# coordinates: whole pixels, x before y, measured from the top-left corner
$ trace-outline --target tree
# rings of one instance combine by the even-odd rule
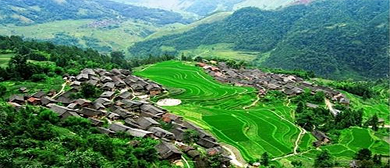
[[[372,159],[375,165],[381,165],[381,157],[383,156],[375,154],[373,157],[373,159]]]
[[[332,157],[328,150],[324,150],[319,154],[317,155],[315,160],[314,167],[319,168],[323,168],[330,167],[334,166],[334,162]]]
[[[379,125],[378,121],[379,121],[377,114],[376,114],[372,117],[371,121],[371,125],[373,130],[376,131],[378,130],[378,123]]]
[[[298,101],[297,107],[295,111],[297,113],[302,113],[304,109],[304,104],[301,100],[299,103]]]
[[[264,152],[261,157],[260,161],[261,165],[266,166],[268,166],[270,161],[270,160],[269,156],[267,152]]]
[[[117,64],[120,65],[122,64],[125,58],[124,53],[119,51],[113,51],[115,52],[111,52],[111,60],[112,62]]]
[[[98,89],[94,86],[88,83],[83,83],[81,86],[81,93],[83,97],[88,98],[94,98],[98,96],[97,93],[98,95]]]
[[[303,165],[301,161],[292,161],[291,164],[295,167],[302,167]]]
[[[189,129],[184,132],[184,136],[183,141],[190,144],[198,141],[199,139],[199,133],[197,131],[190,129]]]
[[[4,94],[7,92],[7,88],[3,85],[0,85],[0,95],[6,95]],[[0,96],[1,99],[2,96]]]
[[[365,148],[360,150],[356,153],[356,154],[354,158],[354,159],[362,161],[363,160],[371,160],[372,154],[372,153],[369,149]]]

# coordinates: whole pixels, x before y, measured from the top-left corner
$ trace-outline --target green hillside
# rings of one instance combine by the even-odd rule
[[[376,78],[386,77],[389,70],[387,50],[389,38],[388,27],[388,15],[389,6],[388,1],[378,0],[363,0],[359,1],[349,0],[332,0],[328,1],[316,1],[308,5],[296,5],[275,11],[265,11],[254,8],[247,8],[237,11],[231,16],[222,21],[203,25],[185,33],[172,35],[137,43],[129,49],[130,53],[135,56],[158,55],[165,53],[178,55],[185,51],[193,51],[202,46],[209,46],[224,43],[231,44],[230,50],[241,51],[259,52],[256,60],[252,63],[265,67],[289,69],[303,69],[316,72],[316,74],[321,76],[341,79],[351,78],[355,79]],[[189,56],[197,56],[195,53]],[[171,48],[165,51],[164,48]]]
[[[10,1],[0,1],[0,35],[12,35],[23,36],[24,38],[50,41],[56,44],[76,46],[84,48],[92,48],[105,53],[113,51],[124,51],[135,42],[140,41],[151,34],[157,32],[159,29],[170,30],[171,24],[179,24],[184,25],[191,21],[182,17],[181,14],[159,9],[152,9],[108,1],[96,0],[89,1],[85,0],[68,0],[60,1],[50,0],[26,1],[28,0],[14,1]]]
[[[64,20],[95,19],[108,19],[106,18],[117,19],[121,18],[128,19],[138,19],[159,24],[168,24],[178,22],[187,23],[180,14],[168,11],[157,9],[151,9],[118,3],[112,1],[94,0],[36,0],[32,1],[28,0],[20,0],[16,1],[6,0],[4,1],[0,1],[0,23],[5,24],[27,25],[32,24],[45,23],[53,21]]]
[[[214,134],[221,141],[237,148],[246,161],[253,161],[260,157],[263,152],[267,152],[274,160],[273,164],[279,167],[292,167],[291,161],[299,161],[303,162],[304,167],[312,167],[314,158],[320,151],[325,149],[329,150],[332,156],[343,166],[347,165],[357,151],[363,148],[368,148],[375,154],[387,154],[390,145],[382,139],[376,136],[373,131],[363,128],[354,127],[341,130],[338,135],[338,139],[330,145],[323,146],[319,149],[315,149],[312,145],[315,139],[311,134],[307,133],[299,140],[299,154],[290,155],[293,151],[294,145],[301,131],[295,122],[293,115],[296,105],[292,103],[285,97],[280,97],[268,98],[268,101],[262,100],[253,107],[246,109],[242,108],[249,105],[256,100],[256,90],[253,88],[233,86],[219,83],[206,74],[201,68],[195,67],[193,63],[189,63],[174,61],[170,61],[151,65],[141,69],[137,69],[135,74],[144,77],[151,79],[167,87],[170,92],[169,97],[182,100],[182,104],[178,106],[168,107],[163,107],[170,111],[183,117],[187,120],[191,121]],[[365,117],[373,115],[371,110],[365,110]],[[273,97],[272,92],[266,97]]]
[[[166,0],[162,1],[158,0],[113,0],[115,1],[139,6],[143,6],[153,8],[158,8],[167,10],[171,10],[203,17],[208,15],[216,11],[233,11],[241,8],[250,6],[257,7],[270,10],[289,5],[297,1],[298,0],[275,0],[271,1],[267,0],[211,0],[213,1],[207,0]]]

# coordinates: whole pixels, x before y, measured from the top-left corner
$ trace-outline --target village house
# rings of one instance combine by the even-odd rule
[[[29,90],[25,87],[21,87],[20,89],[19,87],[19,92],[22,93],[28,93]]]
[[[23,105],[25,102],[24,96],[22,95],[13,95],[9,98],[9,102],[17,103],[18,104]]]
[[[103,134],[110,135],[110,136],[115,134],[115,132],[109,129],[103,127],[99,127],[97,128],[99,132]]]
[[[176,148],[173,144],[165,142],[161,142],[161,143],[155,146],[155,148],[159,154],[159,155],[161,159],[174,161],[175,160],[180,160],[181,158],[182,153]]]
[[[102,98],[113,99],[115,95],[115,92],[109,91],[105,91],[107,92],[103,92],[100,96],[100,98]]]
[[[31,97],[27,99],[27,101],[29,104],[37,106],[37,105],[41,105],[41,99],[33,97]]]
[[[48,106],[50,109],[51,110],[59,115],[60,118],[61,116],[61,119],[65,119],[72,116],[73,117],[80,117],[80,115],[78,115],[76,111],[69,109],[63,106],[61,106],[54,104],[49,104]]]
[[[161,126],[159,125],[161,124],[149,117],[140,117],[137,121],[138,125],[143,129],[145,130],[151,127],[156,127]]]
[[[112,91],[115,87],[115,83],[111,82],[108,82],[104,84],[101,88],[104,90],[108,91]]]
[[[125,92],[120,93],[120,95],[116,97],[116,100],[127,99],[131,99],[133,97],[131,93],[129,91],[125,91]]]
[[[135,114],[126,110],[122,108],[119,107],[113,112],[121,116],[121,118],[126,118],[135,116]]]
[[[183,119],[184,118],[170,113],[167,113],[162,116],[162,120],[167,123],[175,122],[176,123],[182,123]]]
[[[318,140],[312,144],[316,147],[322,146],[320,145],[325,144],[329,142],[330,140],[331,139],[327,136],[326,135],[326,134],[320,131],[316,130],[315,129],[312,133],[312,135]]]
[[[117,120],[121,117],[119,116],[121,115],[112,112],[108,113],[107,118],[113,121]]]
[[[159,118],[161,118],[161,117],[165,112],[162,110],[156,107],[149,104],[145,104],[141,106],[141,110],[142,114],[146,114],[146,116],[151,116]]]
[[[88,118],[91,122],[93,126],[100,127],[104,124],[104,122],[100,120],[93,118],[89,117],[91,118]]]
[[[88,117],[94,117],[102,115],[102,112],[91,108],[84,107],[84,109],[83,107],[80,111],[80,114],[83,114],[83,116]]]
[[[45,106],[52,103],[57,103],[57,101],[47,96],[43,97],[41,99],[41,105]]]
[[[175,139],[175,135],[174,134],[159,127],[151,127],[147,130],[154,133],[152,134],[157,137],[162,139],[165,138],[163,139],[173,140]]]
[[[46,93],[42,91],[40,91],[32,95],[32,97],[37,98],[41,98],[47,95],[46,94]]]
[[[113,123],[115,124],[111,124],[109,127],[109,129],[115,132],[125,132],[129,129],[131,128],[124,125],[117,123]]]
[[[125,132],[134,137],[144,138],[147,137],[152,137],[153,135],[153,133],[148,131],[143,130],[139,129],[131,128],[129,129]]]

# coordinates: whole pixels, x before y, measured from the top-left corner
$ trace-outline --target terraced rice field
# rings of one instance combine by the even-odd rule
[[[14,54],[0,54],[0,67],[4,68],[8,66],[8,61],[9,63],[10,58],[14,56]]]
[[[293,153],[294,144],[299,135],[300,131],[293,123],[292,113],[295,107],[291,105],[285,100],[274,100],[268,103],[260,102],[255,106],[244,110],[243,107],[250,105],[256,98],[256,89],[247,87],[238,87],[217,82],[200,68],[195,67],[193,63],[186,63],[175,61],[168,61],[149,66],[141,70],[137,70],[136,75],[148,78],[161,84],[173,92],[168,96],[173,98],[182,100],[182,105],[171,107],[166,107],[167,110],[182,116],[214,134],[221,141],[237,148],[246,160],[253,160],[260,157],[263,152],[268,152],[273,158]],[[321,147],[329,150],[338,157],[343,158],[350,158],[359,149],[366,147],[370,148],[375,153],[381,153],[385,154],[389,149],[389,145],[384,141],[377,138],[367,129],[351,128],[342,131],[338,144]],[[320,151],[312,148],[312,143],[315,139],[308,133],[304,135],[299,143],[299,148],[300,154],[279,160],[281,164],[296,159],[302,159],[311,165],[314,157]]]
[[[284,101],[276,102],[269,104],[263,104],[244,110],[243,107],[250,105],[256,98],[256,89],[247,87],[236,87],[219,83],[203,72],[203,70],[191,64],[187,64],[173,61],[169,61],[153,65],[135,74],[154,80],[168,88],[174,88],[184,90],[179,94],[170,96],[176,99],[179,99],[183,101],[182,105],[173,107],[167,107],[167,109],[177,114],[181,115],[213,133],[222,141],[234,146],[239,149],[246,160],[257,158],[266,151],[273,156],[281,156],[292,152],[294,143],[299,134],[299,130],[291,121],[290,113],[293,108],[284,105]],[[279,118],[284,116],[286,120]]]

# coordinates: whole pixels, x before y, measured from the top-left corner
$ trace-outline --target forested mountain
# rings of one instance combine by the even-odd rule
[[[5,24],[15,24],[19,25],[43,23],[54,21],[63,20],[94,19],[105,19],[109,18],[114,19],[125,18],[138,19],[160,24],[167,24],[179,22],[186,22],[181,15],[173,12],[157,9],[150,9],[143,7],[128,5],[110,1],[100,0],[36,0],[32,1],[28,0],[2,0],[0,3],[0,23]]]
[[[203,25],[182,34],[167,36],[160,38],[137,43],[128,50],[135,56],[158,55],[165,53],[178,54],[182,51],[194,49],[198,47],[223,43],[231,44],[234,51],[255,51],[261,53],[257,58],[257,64],[265,67],[291,69],[303,69],[315,72],[319,75],[327,77],[360,79],[365,78],[378,78],[387,76],[389,69],[387,52],[388,48],[389,34],[388,30],[389,26],[388,20],[389,0],[327,0],[314,2],[308,5],[296,5],[274,11],[266,11],[255,8],[247,8],[239,10],[225,20],[211,24]]]
[[[58,44],[65,45],[72,45],[85,48],[92,48],[104,53],[108,53],[112,51],[124,50],[135,42],[142,40],[149,35],[168,25],[173,24],[185,25],[191,21],[184,18],[181,14],[160,9],[153,9],[110,1],[102,0],[36,0],[32,1],[28,0],[2,0],[0,3],[0,34],[8,36],[11,35],[23,36],[24,38],[48,41]]]
[[[232,11],[244,7],[253,6],[258,7],[264,9],[274,9],[285,6],[298,1],[294,0],[275,0],[271,1],[267,0],[211,0],[213,1],[207,0],[163,0],[165,1],[157,0],[115,0],[115,1],[127,3],[135,5],[144,6],[154,8],[159,8],[168,10],[179,11],[195,14],[200,16],[204,16],[217,11]]]

